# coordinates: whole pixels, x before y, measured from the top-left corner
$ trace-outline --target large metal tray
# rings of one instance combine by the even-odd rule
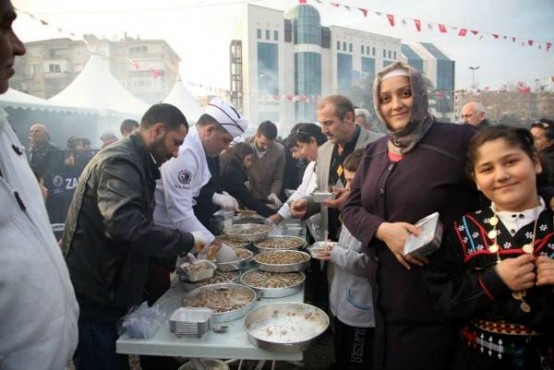
[[[183,307],[206,307],[212,309],[214,313],[211,320],[215,323],[221,323],[235,320],[242,317],[252,309],[257,297],[255,290],[249,287],[243,285],[232,283],[223,283],[204,286],[196,289],[188,293],[182,301]],[[213,305],[209,304],[203,305],[200,302],[216,295],[218,296],[217,300],[212,300]],[[240,307],[230,309],[228,308],[239,303]]]
[[[251,241],[238,241],[229,239],[226,235],[220,235],[215,237],[217,238],[216,239],[220,241],[224,245],[226,245],[233,248],[247,248],[251,245]]]
[[[258,268],[263,271],[274,272],[291,272],[304,271],[308,269],[310,264],[310,255],[304,252],[293,250],[282,250],[277,251],[264,252],[254,256],[254,261],[258,264]],[[299,259],[301,261],[294,262]],[[295,261],[289,262],[293,259]]]
[[[303,303],[281,303],[277,304],[272,304],[256,308],[249,313],[244,320],[244,327],[248,335],[249,340],[260,348],[271,351],[280,352],[291,353],[303,351],[310,347],[327,329],[329,325],[329,318],[325,312],[314,306]]]
[[[180,275],[181,286],[185,292],[189,292],[193,290],[203,286],[216,284],[227,283],[234,283],[239,281],[240,277],[240,271],[220,271],[216,270],[214,273],[214,276],[208,279],[193,283],[187,280],[184,275]]]
[[[258,241],[267,238],[271,229],[271,227],[267,225],[255,224],[236,224],[232,226],[225,230],[225,234],[227,238],[234,241],[238,241],[251,242]]]
[[[288,296],[296,293],[302,290],[305,280],[305,274],[301,272],[279,273],[262,271],[257,269],[253,269],[248,271],[241,275],[240,282],[246,286],[256,291],[258,297],[267,298],[279,298]],[[293,274],[297,276],[297,281],[293,284],[280,287],[263,287],[257,284],[253,284],[247,280],[247,277],[252,274],[256,274],[259,280],[264,282],[268,280],[277,278],[281,275]]]
[[[239,253],[246,255],[246,257],[241,258],[235,261],[222,263],[216,263],[217,269],[221,271],[233,271],[240,270],[246,268],[250,265],[253,256],[253,252],[247,249],[243,248],[234,248],[234,249],[238,256]]]
[[[254,242],[253,244],[256,249],[260,252],[264,252],[280,250],[294,250],[299,249],[305,246],[306,242],[304,239],[299,237],[286,235],[274,235],[268,237],[263,240]]]

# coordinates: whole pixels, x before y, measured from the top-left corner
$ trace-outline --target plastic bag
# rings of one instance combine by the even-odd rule
[[[137,308],[131,311],[123,318],[122,329],[128,334],[130,338],[141,339],[147,339],[152,337],[156,332],[162,323],[166,321],[168,317],[168,313],[157,304],[149,307],[146,301]]]

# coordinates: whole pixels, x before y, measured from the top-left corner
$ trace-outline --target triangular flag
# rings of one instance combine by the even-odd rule
[[[532,40],[528,40],[528,42],[529,46],[533,46],[534,41]]]
[[[395,26],[395,22],[394,15],[390,14],[387,14],[387,18],[391,26],[393,27]]]
[[[421,32],[421,21],[418,19],[414,19],[414,23],[416,28],[418,32]]]
[[[433,30],[433,25],[430,23],[428,23],[427,26],[429,30]]]
[[[471,30],[471,32],[475,35],[479,34],[479,31],[475,30]]]
[[[499,37],[499,35],[497,34],[492,34],[492,36],[496,39],[500,38]]]
[[[368,11],[367,9],[359,8],[358,9],[363,13],[364,17],[367,17]]]
[[[382,13],[380,12],[374,12],[376,15],[381,16],[382,16]]]
[[[460,36],[465,37],[467,33],[467,29],[462,28],[462,30],[461,28],[458,34]]]
[[[307,4],[307,0],[299,0],[299,4]]]
[[[339,7],[342,5],[338,3],[330,3],[332,6]]]
[[[350,6],[344,5],[343,6],[346,10],[351,11],[351,10]]]
[[[438,25],[439,27],[439,31],[442,33],[447,33],[447,29],[445,25],[444,24],[440,24]]]
[[[547,42],[546,45],[546,51],[549,51],[552,45],[551,42]]]
[[[401,19],[401,23],[404,25],[408,24],[406,23],[408,22],[404,19]]]
[[[44,21],[45,20],[40,19],[41,24],[45,26],[48,26],[49,25],[48,22]]]

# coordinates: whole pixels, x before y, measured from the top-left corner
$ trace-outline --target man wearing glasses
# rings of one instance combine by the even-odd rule
[[[474,101],[470,101],[463,106],[461,112],[461,117],[464,124],[470,125],[474,127],[479,131],[491,126],[490,122],[485,118],[485,109],[483,104]]]

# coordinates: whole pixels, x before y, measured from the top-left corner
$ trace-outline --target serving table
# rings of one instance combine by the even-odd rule
[[[283,353],[273,352],[261,349],[250,342],[243,326],[245,317],[222,324],[229,326],[225,333],[216,333],[210,330],[200,338],[193,336],[184,336],[178,337],[169,331],[169,315],[175,310],[180,307],[181,301],[185,294],[182,288],[175,284],[156,302],[168,312],[168,317],[158,330],[154,336],[148,339],[131,339],[127,334],[123,334],[116,342],[116,353],[127,354],[198,358],[207,358],[257,360],[270,360],[296,362],[303,360],[303,352],[289,353]],[[304,291],[302,290],[290,296],[281,298],[258,298],[253,308],[274,303],[293,302],[304,302]]]

